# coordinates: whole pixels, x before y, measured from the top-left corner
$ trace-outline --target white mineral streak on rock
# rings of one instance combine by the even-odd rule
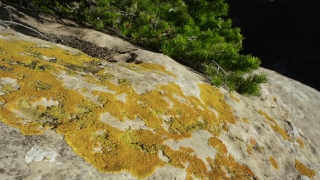
[[[200,99],[200,89],[198,85],[198,83],[191,83],[192,80],[190,80],[184,77],[185,76],[178,75],[178,81],[177,79],[176,84],[178,84],[184,94],[188,96],[194,96]],[[202,82],[201,82],[197,79],[190,77],[191,78],[195,81],[200,83],[204,83]]]
[[[148,180],[157,180],[162,179],[164,180],[169,179],[171,180],[175,179],[180,180],[185,179],[187,178],[187,174],[185,170],[186,169],[183,169],[168,165],[165,165],[165,166],[157,168],[155,172],[150,176],[145,179]]]
[[[116,94],[116,92],[109,89],[105,86],[99,86],[95,84],[89,83],[84,80],[83,79],[82,77],[78,75],[79,76],[70,76],[65,72],[63,72],[57,77],[62,80],[65,86],[65,87],[75,89],[87,88],[89,92],[90,91],[94,91],[93,90],[105,92],[113,94]]]
[[[46,107],[52,106],[59,105],[59,102],[57,101],[51,100],[53,99],[48,100],[45,98],[43,98],[39,101],[31,103],[33,107],[35,107],[39,105]]]
[[[309,180],[311,179],[307,176],[303,175],[299,175],[298,180]]]
[[[124,94],[118,95],[117,94],[116,99],[124,103],[126,103],[126,98],[127,94],[122,93]]]
[[[129,130],[127,129],[136,130],[141,130],[139,129],[145,130],[149,130],[153,132],[153,130],[147,127],[144,121],[138,117],[135,120],[125,119],[124,122],[122,122],[113,116],[108,112],[103,114],[100,117],[100,121],[118,129],[122,131]]]
[[[103,148],[102,150],[102,146],[100,142],[98,142],[98,146],[94,147],[93,146],[93,151],[96,152],[102,152]]]
[[[171,160],[165,155],[164,154],[162,150],[160,150],[159,149],[158,154],[159,159],[160,159],[165,162],[169,162]]]
[[[53,56],[52,57],[42,56],[42,59],[46,61],[50,61],[48,62],[53,61],[57,59]]]
[[[52,46],[48,44],[37,44],[37,48],[52,48]]]
[[[216,118],[219,118],[219,113],[212,107],[208,107],[209,110],[213,112],[216,116]]]
[[[33,161],[41,161],[43,160],[47,162],[51,162],[55,161],[56,156],[57,158],[57,153],[51,150],[50,149],[46,151],[46,150],[41,149],[35,146],[33,146],[27,153],[25,156],[25,162],[27,163],[31,163]]]
[[[163,97],[163,98],[169,105],[169,109],[173,109],[172,108],[174,104],[168,97]]]
[[[174,94],[173,97],[179,101],[181,103],[187,104],[190,102],[188,100],[176,94]]]
[[[76,76],[69,76],[66,72],[62,72],[58,77],[61,81],[63,81],[65,87],[67,88],[76,90],[85,88],[86,90],[86,92],[80,92],[82,91],[78,92],[85,97],[86,97],[92,101],[102,106],[102,104],[103,103],[99,102],[99,97],[92,94],[92,91],[104,92],[112,94],[116,94],[116,92],[109,89],[105,86],[99,86],[95,84],[90,83],[85,81],[80,75]]]

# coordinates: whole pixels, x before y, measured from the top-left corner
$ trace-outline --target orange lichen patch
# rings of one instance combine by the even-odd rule
[[[99,170],[105,172],[118,172],[127,171],[139,178],[143,178],[153,173],[157,167],[167,164],[186,169],[188,177],[197,177],[203,179],[217,179],[216,177],[227,178],[221,167],[224,166],[235,177],[239,179],[249,176],[253,177],[252,172],[245,167],[237,164],[231,156],[227,154],[227,150],[220,140],[214,138],[210,139],[210,145],[220,150],[215,159],[206,158],[212,169],[208,174],[206,163],[196,155],[192,149],[181,147],[177,152],[162,143],[167,139],[177,140],[191,137],[195,130],[207,130],[213,135],[219,135],[219,131],[226,130],[227,123],[235,123],[236,121],[229,106],[224,100],[218,89],[206,84],[199,85],[201,101],[195,97],[185,95],[177,84],[173,83],[158,86],[153,90],[140,95],[135,92],[133,87],[129,84],[125,86],[113,83],[102,77],[103,74],[87,75],[91,73],[82,72],[82,76],[91,83],[106,87],[115,93],[110,93],[97,90],[90,92],[98,99],[98,103],[92,101],[80,93],[78,88],[68,87],[62,82],[60,74],[69,70],[86,70],[86,63],[94,64],[95,59],[82,54],[74,55],[67,51],[61,50],[55,47],[41,48],[35,44],[19,41],[4,41],[0,39],[0,46],[1,52],[0,65],[7,67],[7,71],[0,70],[0,77],[8,77],[16,80],[20,87],[17,91],[11,91],[1,96],[0,119],[9,125],[19,128],[23,134],[39,134],[52,127],[57,132],[64,135],[65,140],[75,152]],[[104,113],[108,113],[117,120],[125,123],[139,119],[142,128],[138,129],[130,128],[123,130],[118,129],[108,123],[110,119],[101,119]],[[143,63],[139,65],[130,65],[138,70],[153,71],[152,68],[161,73],[168,73],[162,66]],[[37,105],[32,106],[44,98],[58,103],[48,106]],[[162,161],[158,155],[159,150],[168,157],[169,162]],[[120,101],[115,97],[121,94],[126,94],[126,102]],[[49,62],[41,58],[44,56],[56,58],[56,62]],[[186,101],[181,101],[175,97],[180,97]],[[209,108],[214,108],[217,113],[213,112]],[[222,173],[215,174],[216,170]]]
[[[209,139],[209,145],[213,146],[214,148],[218,150],[217,155],[216,153],[216,157],[213,161],[211,158],[207,158],[207,159],[210,164],[212,169],[208,174],[209,179],[224,179],[231,176],[231,179],[249,179],[253,177],[255,177],[253,173],[248,167],[241,165],[235,161],[235,159],[231,156],[226,153],[228,152],[226,147],[221,140],[215,137],[213,137]],[[225,173],[224,168],[228,170],[228,175]]]
[[[236,119],[233,114],[231,107],[226,103],[222,94],[220,93],[218,88],[215,88],[208,84],[203,84],[199,85],[201,92],[200,96],[205,105],[214,108],[219,114],[219,118],[217,118],[221,121],[219,122],[224,121],[235,124],[234,123],[236,122]]]
[[[195,100],[194,98],[186,96],[182,93],[178,85],[170,82],[168,85],[160,86],[155,90],[138,96],[131,88],[109,86],[108,88],[127,94],[126,99],[126,103],[121,103],[112,95],[108,93],[100,92],[100,96],[103,102],[107,102],[105,105],[107,111],[111,113],[115,117],[122,121],[124,118],[135,119],[137,116],[144,120],[148,127],[157,129],[158,132],[167,133],[171,133],[171,137],[173,136],[179,139],[189,137],[191,132],[200,128],[208,127],[208,131],[215,124],[219,124],[213,112],[209,111],[207,109],[199,100]],[[163,120],[161,115],[173,116],[172,121],[166,122],[170,128],[170,132],[165,131],[162,127]],[[177,94],[178,93],[183,97],[189,100],[190,104],[188,105],[180,102],[172,96],[173,93]],[[164,99],[164,97],[168,98],[174,105],[170,110],[169,105]],[[200,110],[198,106],[199,102],[201,107],[206,110]],[[202,117],[203,122],[198,121],[199,117]]]
[[[254,147],[257,143],[257,142],[255,138],[250,138],[250,142]]]
[[[97,169],[103,172],[115,172],[128,171],[134,175],[138,177],[145,177],[153,172],[154,172],[155,168],[163,165],[163,162],[159,159],[157,154],[153,153],[147,153],[131,147],[129,146],[119,138],[122,136],[123,132],[116,129],[105,126],[106,127],[102,127],[107,133],[101,135],[103,138],[95,138],[92,132],[97,132],[94,130],[100,130],[92,126],[89,127],[81,130],[72,129],[66,134],[65,138],[67,142],[73,149],[76,153],[80,155],[86,160],[90,163],[94,165]],[[94,152],[95,142],[99,139],[102,147],[102,152]]]
[[[56,99],[58,95],[67,92],[59,91],[59,90],[63,89],[62,84],[58,81],[56,79],[52,74],[48,73],[39,72],[35,71],[32,76],[25,78],[16,80],[20,86],[19,90],[6,94],[3,98],[6,102],[5,106],[0,109],[0,113],[3,120],[8,124],[21,129],[27,125],[23,124],[17,122],[25,122],[25,119],[37,119],[38,121],[40,115],[37,108],[29,107],[27,105],[38,100],[42,98],[52,99]],[[4,77],[8,77],[15,78],[16,76],[15,72],[23,72],[27,74],[31,74],[31,70],[26,68],[19,67],[18,65],[12,65],[13,72],[0,72],[0,76]],[[50,84],[56,88],[51,89],[41,90],[37,89],[32,86],[32,82],[36,79],[41,79],[43,78]],[[6,112],[8,111],[20,111],[25,118],[20,118],[15,114]],[[39,126],[39,123],[34,125]],[[25,123],[29,126],[31,124]]]
[[[159,134],[155,134],[147,130],[139,130],[131,131],[133,130],[128,130],[120,136],[120,139],[124,142],[129,146],[133,147],[136,150],[142,151],[142,152],[150,154],[154,154],[161,150],[163,146],[162,145],[163,140],[161,136]]]
[[[226,147],[221,140],[215,137],[211,137],[209,140],[209,145],[213,146],[218,152],[218,153],[225,154],[229,151],[227,149]]]
[[[149,72],[152,71],[156,71],[170,75],[174,77],[176,77],[177,76],[173,73],[169,71],[167,71],[165,67],[161,65],[157,64],[149,63],[144,63],[146,62],[139,64],[121,64],[121,66],[125,67],[133,71],[145,71]]]
[[[299,160],[295,159],[295,166],[297,170],[298,170],[300,174],[307,176],[310,178],[315,178],[313,177],[317,174],[316,173],[314,170],[310,169],[300,162]]]
[[[300,138],[297,138],[296,140],[300,145],[303,149],[305,146],[303,142]]]
[[[21,133],[27,135],[37,135],[42,134],[45,130],[49,129],[44,126],[43,127],[43,123],[37,122],[19,122],[21,125],[21,123],[23,124],[20,129]]]
[[[247,150],[246,150],[248,154],[253,154],[253,149],[256,147],[257,143],[257,142],[255,138],[250,138],[250,140],[247,146]]]
[[[251,155],[252,154],[254,153],[252,152],[254,147],[254,144],[253,146],[250,142],[247,146],[247,148],[246,152]]]
[[[239,103],[241,101],[232,93],[230,93],[230,97],[234,100]]]
[[[18,60],[22,62],[23,63],[28,64],[33,61],[37,59],[38,60],[43,58],[43,56],[50,57],[54,57],[57,61],[57,63],[62,64],[70,64],[82,66],[83,65],[94,60],[98,60],[96,58],[92,58],[84,54],[80,53],[76,55],[75,55],[69,51],[64,50],[57,47],[53,45],[46,47],[42,47],[34,43],[22,41],[8,40],[2,40],[0,39],[1,48],[5,47],[6,51],[6,52],[10,52],[11,56],[11,57],[7,59],[15,60],[13,61]],[[19,58],[15,59],[14,56],[19,56]]]
[[[187,174],[193,175],[193,176],[204,179],[208,178],[208,173],[207,175],[208,170],[205,163],[199,158],[196,155],[194,151],[190,148],[185,147],[181,147],[176,151],[172,150],[167,146],[165,146],[164,149],[166,155],[170,158],[170,162],[169,163],[174,166],[181,168],[186,168]]]
[[[267,122],[271,127],[274,131],[278,132],[283,138],[285,140],[287,140],[289,136],[288,135],[284,129],[279,126],[277,122],[266,113],[261,110],[259,110],[258,113],[262,115],[268,120]]]
[[[244,117],[242,118],[243,122],[244,122],[248,124],[250,124],[250,122],[248,118]]]
[[[273,168],[278,169],[279,169],[278,164],[274,158],[270,156],[269,161],[270,161]]]

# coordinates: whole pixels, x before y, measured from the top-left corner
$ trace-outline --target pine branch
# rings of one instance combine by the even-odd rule
[[[244,94],[258,95],[260,89],[258,84],[266,82],[266,77],[262,75],[251,75],[252,71],[258,68],[260,64],[260,60],[250,55],[242,55],[238,52],[243,48],[241,43],[243,39],[239,28],[232,28],[232,20],[226,19],[228,14],[228,6],[225,0],[205,0],[189,1],[185,0],[167,1],[156,1],[148,0],[138,1],[134,0],[118,1],[98,1],[92,6],[90,1],[86,0],[81,2],[72,15],[82,21],[84,20],[93,25],[96,29],[104,31],[107,28],[137,44],[143,46],[144,48],[159,51],[184,64],[198,71],[203,72],[205,66],[207,76],[209,76],[213,84],[218,86],[226,84],[229,91],[235,90]],[[55,3],[45,5],[45,9],[55,8]],[[35,10],[28,0],[19,0],[27,3]],[[7,26],[8,24],[4,21],[0,21],[0,24]],[[243,77],[246,72],[250,75],[247,78]],[[65,9],[61,9],[62,12],[68,12]],[[8,13],[12,10],[7,9]],[[61,2],[55,1],[51,0],[51,2]]]

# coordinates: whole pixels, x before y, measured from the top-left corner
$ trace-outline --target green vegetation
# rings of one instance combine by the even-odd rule
[[[232,21],[227,19],[228,11],[228,4],[223,0],[156,0],[128,0],[124,1],[106,0],[99,0],[93,1],[89,0],[73,1],[52,1],[30,0],[30,3],[34,4],[36,8],[50,13],[54,12],[61,16],[92,24],[96,30],[111,30],[121,36],[143,47],[156,51],[160,51],[174,59],[193,68],[198,71],[205,73],[215,86],[227,85],[230,91],[234,90],[242,94],[249,95],[260,95],[260,89],[259,84],[267,81],[266,75],[262,74],[253,74],[252,71],[258,68],[260,64],[260,60],[250,55],[243,55],[238,52],[242,49],[242,43],[243,37],[240,33],[240,28],[232,28]]]
[[[40,80],[38,80],[34,82],[30,85],[33,86],[35,89],[40,90],[50,90],[52,86],[49,84]]]

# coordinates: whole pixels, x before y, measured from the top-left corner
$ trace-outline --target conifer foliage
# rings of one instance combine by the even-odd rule
[[[57,1],[56,4],[68,16],[77,18],[93,24],[97,30],[101,30],[107,27],[112,29],[141,46],[161,52],[180,62],[188,65],[199,71],[206,73],[214,85],[219,86],[225,84],[231,91],[233,90],[246,95],[259,95],[260,89],[259,84],[267,81],[265,74],[253,74],[252,71],[258,68],[260,64],[260,60],[250,55],[243,55],[238,52],[242,49],[242,43],[243,37],[240,33],[240,28],[232,28],[232,21],[227,18],[229,5],[223,0],[98,0],[94,1],[86,0],[81,0],[80,3]],[[37,0],[32,2],[37,4]]]

